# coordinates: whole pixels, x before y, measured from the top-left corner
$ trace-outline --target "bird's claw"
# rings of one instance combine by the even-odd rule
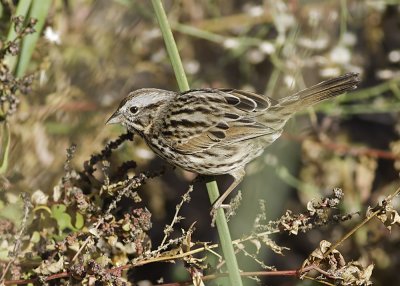
[[[215,225],[216,218],[217,212],[220,209],[224,210],[225,209],[229,209],[232,207],[228,204],[218,204],[220,205],[214,204],[212,207],[211,212],[210,210],[210,215],[212,219],[211,224],[212,227],[216,226]]]

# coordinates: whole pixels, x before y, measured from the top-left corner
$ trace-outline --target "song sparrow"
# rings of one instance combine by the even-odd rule
[[[246,163],[261,155],[264,149],[279,137],[285,124],[294,113],[321,101],[354,89],[359,82],[357,73],[349,73],[342,76],[325,81],[294,94],[278,100],[246,91],[231,89],[197,89],[179,93],[172,91],[150,88],[140,89],[132,92],[123,100],[113,115],[108,120],[106,124],[121,123],[129,130],[139,134],[153,151],[170,163],[189,171],[204,175],[214,175],[229,174],[234,177],[234,181],[213,206],[214,210],[219,207],[232,190],[240,183],[244,176]]]

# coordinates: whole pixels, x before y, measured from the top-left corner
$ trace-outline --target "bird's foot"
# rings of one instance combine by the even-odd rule
[[[229,204],[214,204],[212,207],[211,212],[210,210],[210,215],[212,219],[211,224],[212,227],[216,226],[215,225],[216,218],[217,212],[220,209],[224,210],[228,210],[232,208],[231,207]]]

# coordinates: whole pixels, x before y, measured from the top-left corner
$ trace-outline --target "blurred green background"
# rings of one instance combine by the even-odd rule
[[[295,212],[304,212],[308,200],[330,194],[333,188],[341,187],[345,194],[343,212],[365,211],[368,205],[374,205],[378,199],[393,192],[399,186],[398,173],[400,166],[399,116],[400,106],[400,6],[393,1],[310,1],[272,1],[183,0],[164,2],[191,88],[212,87],[227,87],[243,89],[279,98],[326,79],[351,71],[360,72],[362,81],[358,90],[301,113],[289,123],[283,136],[265,151],[264,155],[248,166],[246,177],[240,188],[243,192],[243,200],[237,215],[230,222],[232,237],[238,238],[252,231],[253,221],[258,211],[258,200],[265,200],[269,219],[276,219],[289,209]],[[153,87],[178,90],[176,82],[152,8],[149,1],[64,0],[51,2],[42,34],[33,50],[27,73],[33,73],[35,79],[31,92],[19,98],[19,110],[8,119],[11,136],[7,171],[0,175],[0,216],[18,225],[22,215],[22,208],[15,208],[21,192],[33,193],[38,190],[52,197],[53,188],[64,174],[65,150],[74,142],[78,147],[72,163],[78,169],[109,140],[125,132],[121,126],[103,126],[107,119],[129,91],[144,87]],[[387,285],[400,280],[399,230],[394,228],[390,234],[379,222],[372,222],[339,248],[348,260],[359,260],[375,264],[374,279],[377,285]],[[177,203],[196,175],[168,167],[164,175],[149,182],[139,190],[146,206],[152,213],[153,227],[149,234],[154,246],[162,240],[164,226],[171,221]],[[267,252],[260,255],[262,261],[279,269],[296,269],[323,238],[335,242],[355,223],[332,225],[294,236],[283,234],[274,237],[276,242],[291,249],[281,256]],[[196,231],[191,238],[196,241],[216,241],[215,229],[210,228],[209,203],[204,183],[196,183],[191,203],[183,207],[181,227],[186,228],[196,221]],[[111,157],[115,165],[133,159],[139,165],[133,172],[158,169],[166,164],[154,155],[139,138],[126,143]],[[189,276],[182,265],[152,264],[130,271],[135,280],[149,280],[154,283],[163,276],[166,281],[186,280]],[[10,16],[16,9],[18,1],[3,1],[0,33],[4,39],[9,31]],[[264,285],[312,285],[288,278],[262,279]],[[261,268],[254,260],[241,255],[238,262],[242,270],[256,271]],[[217,178],[221,190],[229,184],[230,177]],[[246,279],[246,285],[256,285],[254,281]]]

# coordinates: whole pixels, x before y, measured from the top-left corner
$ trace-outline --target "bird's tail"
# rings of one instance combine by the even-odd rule
[[[285,97],[279,100],[279,103],[275,106],[280,107],[282,115],[290,115],[296,112],[313,105],[323,100],[331,98],[348,91],[355,89],[360,81],[358,77],[358,73],[347,73],[347,74],[331,79],[324,81],[313,86],[309,88],[303,90],[290,96]]]

